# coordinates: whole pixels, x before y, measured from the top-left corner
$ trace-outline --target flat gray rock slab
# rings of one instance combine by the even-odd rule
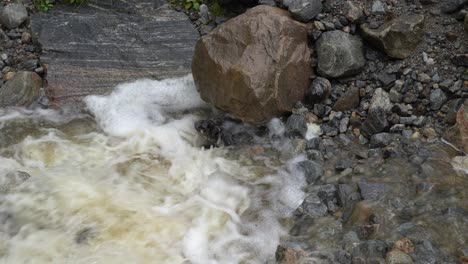
[[[158,79],[181,76],[190,73],[191,63],[195,44],[199,37],[198,32],[185,15],[171,9],[166,3],[152,0],[133,0],[131,4],[124,0],[98,0],[90,1],[90,6],[73,7],[62,5],[58,5],[49,12],[34,15],[32,19],[32,29],[35,40],[41,43],[43,50],[42,61],[47,67],[47,91],[53,105],[61,105],[71,102],[79,101],[82,97],[93,94],[107,94],[119,83],[145,78]]]

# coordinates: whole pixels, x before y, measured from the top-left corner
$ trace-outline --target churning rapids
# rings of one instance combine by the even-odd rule
[[[260,155],[249,160],[240,151],[236,156],[225,148],[203,149],[201,139],[194,128],[194,122],[210,111],[200,99],[194,87],[191,77],[159,81],[143,80],[120,85],[109,96],[92,96],[84,99],[90,114],[66,114],[53,110],[0,109],[0,264],[43,263],[126,263],[201,263],[268,263],[274,261],[274,254],[281,236],[285,234],[282,222],[304,199],[303,187],[305,183],[303,175],[295,170],[293,164],[302,158],[278,154],[275,161]],[[282,124],[277,120],[272,120],[269,131],[281,139]],[[284,143],[277,143],[275,149],[280,153]]]

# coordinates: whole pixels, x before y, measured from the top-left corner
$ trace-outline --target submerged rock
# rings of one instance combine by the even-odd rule
[[[27,19],[28,15],[28,13],[26,9],[22,4],[18,3],[11,3],[2,8],[0,12],[0,22],[6,27],[10,29],[11,29],[15,28],[19,26]]]
[[[372,29],[369,24],[365,24],[361,25],[361,30],[365,39],[378,48],[384,51],[388,56],[399,59],[403,59],[409,56],[422,40],[424,33],[423,27],[424,25],[424,15],[413,15],[411,16],[402,16],[385,23],[377,29]]]
[[[324,33],[323,33],[316,43],[318,62],[318,73],[323,76],[332,78],[347,77],[359,73],[365,65],[365,61],[363,48],[363,44],[360,38],[346,33],[342,31],[329,31]]]
[[[266,6],[257,6],[243,14],[223,24],[202,38],[197,43],[192,65],[192,69],[195,83],[202,98],[216,107],[230,113],[235,117],[245,121],[258,124],[263,123],[275,116],[291,110],[295,103],[303,99],[305,91],[309,86],[312,69],[310,65],[310,52],[307,46],[307,31],[304,25],[292,19],[287,11],[278,8]]]
[[[33,72],[22,71],[15,74],[0,90],[0,107],[13,106],[27,106],[37,100],[40,95],[40,90],[42,86],[42,80],[40,76]]]

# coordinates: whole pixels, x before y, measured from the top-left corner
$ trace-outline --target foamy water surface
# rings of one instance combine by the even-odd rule
[[[227,157],[228,149],[202,149],[200,137],[194,129],[194,123],[200,116],[199,112],[206,107],[197,94],[190,76],[184,78],[160,81],[143,80],[121,85],[110,96],[91,96],[84,100],[93,117],[86,115],[68,116],[52,110],[31,110],[18,109],[0,110],[0,131],[3,141],[0,146],[0,263],[18,264],[25,263],[114,263],[201,263],[274,263],[274,253],[284,230],[280,222],[300,205],[305,196],[302,190],[304,183],[303,175],[294,170],[293,164],[302,157],[272,163],[267,157],[258,157],[255,163],[269,170],[254,169],[252,165]],[[281,123],[276,119],[271,125],[281,134]]]

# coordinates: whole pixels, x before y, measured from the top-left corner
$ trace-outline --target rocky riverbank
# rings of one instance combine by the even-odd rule
[[[354,1],[284,0],[252,8],[234,19],[218,18],[209,13],[209,5],[187,12],[203,37],[197,44],[192,69],[201,97],[226,113],[218,113],[217,118],[196,122],[196,129],[206,138],[206,146],[221,146],[253,157],[267,155],[278,137],[288,137],[287,155],[304,155],[308,158],[297,166],[307,178],[307,196],[292,218],[284,220],[290,232],[277,250],[277,263],[468,263],[468,157],[468,23],[467,2],[462,0],[433,0],[399,1],[368,0]],[[32,5],[6,4],[0,13],[2,26],[0,107],[11,106],[47,107],[49,103],[71,98],[75,100],[91,93],[108,93],[115,83],[132,78],[164,78],[168,72],[177,71],[179,75],[188,72],[197,34],[189,22],[162,2],[153,5],[147,1],[135,6],[130,16],[122,16],[122,11],[129,7],[117,1],[123,8],[110,9],[104,4],[87,7],[81,11],[57,7],[56,13],[38,14],[31,20]],[[110,39],[113,47],[120,47],[119,43],[129,41],[141,49],[117,49],[109,53]],[[320,126],[320,136],[312,138],[307,133],[314,124]],[[82,30],[101,21],[103,32]],[[264,124],[274,117],[279,117],[274,128],[279,134],[271,135],[273,127]],[[76,29],[65,28],[48,31],[70,20]],[[94,16],[101,12],[110,12],[104,22]],[[258,144],[258,138],[265,138],[271,132],[265,144]],[[114,24],[121,24],[121,31],[113,32]],[[43,60],[49,67],[40,62],[41,47],[43,43]],[[45,78],[50,82],[47,90],[42,89]],[[161,17],[150,13],[157,9]],[[40,23],[31,28],[31,21]],[[105,64],[108,55],[112,64]],[[73,19],[66,16],[70,12],[74,14]],[[124,31],[131,24],[131,32]],[[161,35],[166,42],[160,43]]]

